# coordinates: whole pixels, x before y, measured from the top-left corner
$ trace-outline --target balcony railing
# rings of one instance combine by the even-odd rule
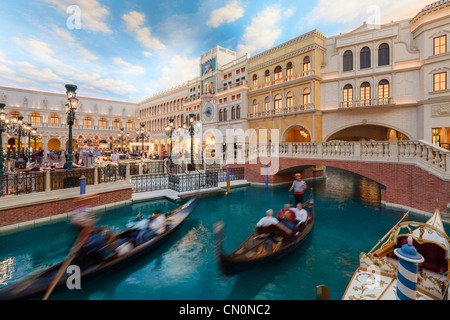
[[[392,96],[387,98],[381,98],[371,99],[359,100],[345,101],[340,103],[340,108],[356,108],[374,106],[392,105],[393,104],[393,100]]]
[[[249,114],[249,118],[257,118],[274,116],[281,115],[291,114],[296,113],[303,112],[316,109],[314,108],[316,107],[312,104],[309,104],[305,105],[295,106],[269,110],[261,111]]]
[[[310,71],[305,71],[295,75],[286,76],[283,78],[278,79],[270,81],[271,82],[266,82],[262,84],[254,86],[249,87],[249,91],[252,91],[269,87],[279,84],[284,83],[295,80],[307,77],[315,74],[313,70],[308,70]]]

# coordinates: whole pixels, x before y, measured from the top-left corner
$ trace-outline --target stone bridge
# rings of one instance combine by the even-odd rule
[[[292,181],[294,172],[302,171],[305,178],[318,177],[322,175],[324,167],[333,167],[349,171],[368,178],[382,185],[382,203],[388,206],[427,212],[434,212],[437,199],[443,214],[450,203],[450,151],[441,148],[423,141],[391,141],[387,142],[340,142],[306,143],[282,143],[273,145],[263,144],[245,146],[245,164],[234,164],[229,166],[246,166],[245,178],[250,182],[263,184],[267,182],[272,185]]]

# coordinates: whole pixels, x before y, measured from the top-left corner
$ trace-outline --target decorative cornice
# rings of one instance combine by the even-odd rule
[[[327,39],[328,37],[317,29],[315,29],[311,31],[284,43],[268,50],[261,53],[249,59],[249,64],[253,61],[274,53],[275,52],[305,40],[309,38],[316,37],[317,37],[323,40]]]
[[[248,71],[249,75],[250,73],[260,69],[265,68],[274,64],[290,59],[294,57],[305,53],[311,51],[317,50],[323,53],[327,50],[323,47],[317,44],[312,44],[307,46],[306,46],[294,51],[288,53],[276,58],[270,60],[260,64],[250,67],[249,67]]]

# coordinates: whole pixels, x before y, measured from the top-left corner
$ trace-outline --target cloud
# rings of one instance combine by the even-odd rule
[[[14,41],[21,46],[31,54],[36,60],[46,64],[46,65],[59,67],[66,68],[72,68],[66,65],[59,60],[53,57],[54,53],[54,50],[50,48],[48,44],[42,41],[34,39],[30,39],[24,40],[17,38],[13,38]]]
[[[63,79],[52,71],[50,68],[39,69],[33,66],[32,68],[23,68],[19,69],[20,73],[26,77],[41,82],[64,82],[64,79]]]
[[[382,24],[392,21],[397,21],[413,17],[431,1],[427,0],[417,0],[413,1],[407,0],[398,0],[394,1],[388,0],[371,0],[367,1],[351,0],[318,0],[317,4],[302,21],[307,21],[308,26],[343,24],[351,24],[353,28],[361,24],[365,21],[378,21]]]
[[[145,74],[145,70],[143,67],[137,66],[123,60],[122,58],[117,57],[113,59],[115,63],[126,68],[121,69],[121,73],[138,75]]]
[[[232,0],[234,1],[229,2],[226,6],[218,9],[212,12],[210,19],[207,23],[210,26],[216,28],[225,23],[230,23],[235,21],[240,18],[244,16],[244,9],[240,5],[237,0]]]
[[[140,42],[143,46],[149,49],[160,50],[165,49],[165,46],[161,43],[159,39],[155,37],[152,37],[150,28],[146,27],[141,27],[146,23],[146,18],[145,14],[136,11],[132,11],[127,14],[123,15],[122,19],[125,23],[127,28],[130,32],[134,33],[136,40]]]
[[[147,51],[145,51],[144,50],[143,55],[147,57],[151,57],[152,55],[152,53]]]
[[[0,49],[0,62],[1,62],[8,65],[12,65],[15,64],[11,61],[7,59],[6,60],[6,56]]]
[[[292,14],[293,10],[288,10],[284,11],[279,5],[273,5],[266,8],[262,11],[254,18],[251,21],[250,25],[246,27],[245,32],[237,48],[238,56],[241,56],[248,53],[252,54],[260,50],[271,48],[282,33],[282,29],[278,25],[281,20]]]
[[[109,9],[103,6],[96,0],[44,0],[54,6],[58,10],[63,13],[69,18],[67,11],[68,7],[73,5],[77,5],[80,9],[81,29],[84,29],[95,32],[112,33],[112,31],[108,26],[106,21],[110,14]]]
[[[79,44],[69,31],[58,27],[56,25],[52,25],[52,30],[59,38],[63,40],[65,44],[73,48],[82,56],[86,59],[89,60],[94,61],[98,60],[98,57],[90,51]]]
[[[174,55],[162,70],[162,74],[161,78],[158,82],[160,89],[166,89],[177,85],[181,83],[192,79],[199,76],[199,70],[200,58],[189,59],[188,57],[178,55]]]
[[[7,74],[13,74],[16,72],[10,68],[9,67],[4,65],[0,65],[0,73]]]

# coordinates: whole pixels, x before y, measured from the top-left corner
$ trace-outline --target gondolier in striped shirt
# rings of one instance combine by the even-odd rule
[[[295,179],[293,183],[291,189],[290,187],[289,192],[291,192],[294,190],[295,207],[296,207],[298,203],[303,203],[304,192],[308,187],[305,181],[302,180],[302,176],[299,172],[295,175]]]

